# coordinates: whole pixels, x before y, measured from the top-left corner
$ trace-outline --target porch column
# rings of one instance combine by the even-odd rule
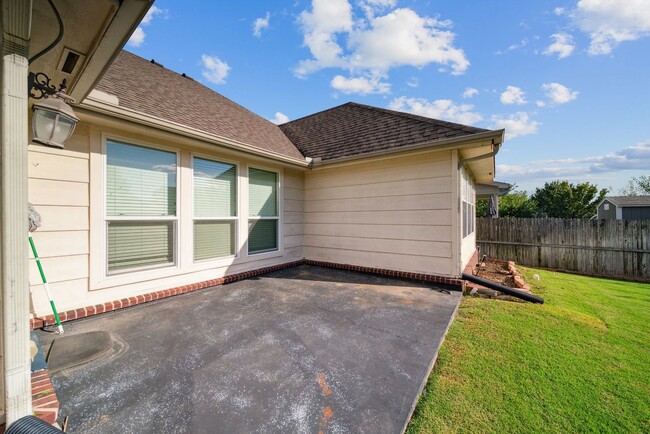
[[[0,369],[3,382],[0,389],[4,389],[2,402],[7,426],[23,416],[32,414],[30,375],[29,332],[29,292],[27,234],[27,184],[28,104],[27,87],[29,42],[31,30],[32,0],[2,0],[2,60],[0,64],[0,264],[0,292],[2,340],[2,363]]]

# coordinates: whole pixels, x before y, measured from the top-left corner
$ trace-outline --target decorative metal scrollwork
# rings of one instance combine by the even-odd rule
[[[55,85],[51,84],[51,80],[45,73],[40,72],[36,73],[29,73],[28,80],[28,90],[30,98],[38,99],[47,98],[55,95],[59,92],[65,92],[67,87],[65,78],[57,90]]]

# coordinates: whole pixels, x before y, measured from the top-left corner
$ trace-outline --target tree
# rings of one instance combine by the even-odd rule
[[[619,194],[626,196],[650,195],[650,176],[641,176],[637,178],[635,176],[629,180],[627,184],[623,189],[619,190]]]
[[[547,217],[562,218],[590,218],[596,214],[596,208],[599,202],[604,198],[608,191],[606,188],[599,191],[597,186],[587,182],[576,184],[570,183],[567,181],[553,181],[545,183],[544,187],[536,189],[531,199],[535,204],[540,214]]]
[[[536,205],[528,196],[527,192],[523,191],[515,191],[499,198],[499,217],[507,217],[530,218],[536,217],[538,213]]]
[[[514,191],[499,197],[499,218],[508,217],[529,218],[536,217],[537,211],[535,203],[530,199],[525,191]],[[488,200],[482,200],[477,202],[476,213],[476,217],[488,217]]]

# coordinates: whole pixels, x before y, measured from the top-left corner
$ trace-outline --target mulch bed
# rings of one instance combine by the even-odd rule
[[[507,262],[488,259],[487,261],[480,263],[480,266],[478,270],[477,276],[512,288],[517,288],[514,279],[514,277],[509,271]],[[485,267],[481,266],[485,263]]]

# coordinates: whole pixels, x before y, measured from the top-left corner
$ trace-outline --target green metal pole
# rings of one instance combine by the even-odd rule
[[[63,333],[64,331],[53,299],[49,287],[49,285],[46,279],[36,248],[30,232],[29,237],[29,241],[42,281],[48,297],[51,308],[55,318],[59,333]]]

